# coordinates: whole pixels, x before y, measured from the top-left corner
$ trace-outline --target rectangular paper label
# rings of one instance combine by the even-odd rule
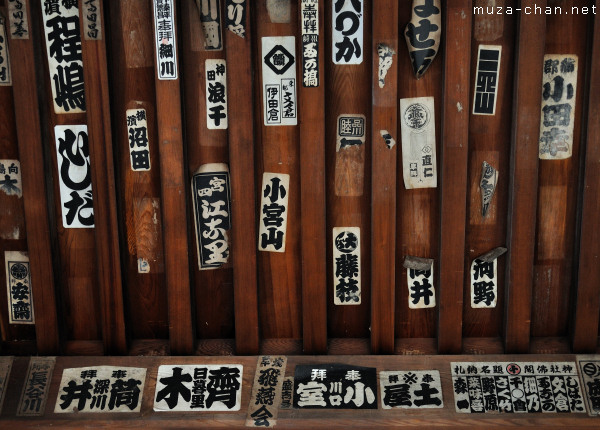
[[[151,164],[149,146],[148,130],[146,113],[146,109],[128,109],[126,113],[131,167],[132,171],[151,171]]]
[[[174,20],[173,0],[154,0],[154,20],[155,42],[157,65],[157,74],[159,80],[176,80],[178,77],[177,62],[177,48],[175,27]]]
[[[435,370],[426,370],[422,371],[384,371],[380,372],[380,381],[382,404],[383,409],[401,408],[404,409],[420,409],[443,408],[443,402],[441,382],[439,371]]]
[[[334,64],[346,65],[349,64],[361,64],[363,60],[363,23],[364,5],[362,0],[339,0],[331,2],[332,8],[332,59]]]
[[[30,360],[17,411],[17,416],[42,416],[44,415],[54,368],[56,360],[56,357],[31,357]]]
[[[101,16],[99,0],[84,0],[83,5],[84,9],[83,13],[84,31],[84,38],[87,40],[102,40],[102,33]]]
[[[262,66],[263,82],[263,105],[264,125],[268,126],[275,125],[297,125],[297,119],[295,48],[295,37],[291,36],[284,37],[265,37],[261,38],[262,46],[262,56],[263,62]]]
[[[8,14],[10,25],[10,31],[11,39],[29,39],[29,30],[27,12],[27,0],[8,0]]]
[[[495,115],[497,96],[497,88],[501,59],[502,45],[479,45],[473,104],[473,115]]]
[[[226,61],[222,59],[205,59],[206,97],[207,125],[207,129],[228,129],[228,124],[227,93],[226,85]]]
[[[55,114],[86,112],[86,102],[84,88],[84,81],[79,13],[77,2],[40,1],[42,13],[53,101]]]
[[[276,425],[279,406],[281,399],[282,384],[285,374],[287,359],[285,356],[259,356],[253,384],[251,397],[246,418],[246,427],[272,427]]]
[[[406,189],[423,188],[437,188],[435,125],[434,108],[434,97],[420,97],[408,99],[400,99],[400,106],[402,141],[403,176]]]
[[[236,364],[208,365],[196,364],[198,365],[161,365],[158,370],[154,403],[154,411],[162,412],[169,411],[240,411],[241,395],[241,390],[243,379],[243,366]]]
[[[361,304],[360,242],[360,227],[334,227],[332,236],[333,240],[333,258],[334,304],[339,305],[357,305]]]
[[[12,79],[10,61],[8,46],[6,27],[6,22],[4,18],[0,14],[0,86],[12,86]]]
[[[301,17],[302,39],[302,61],[303,83],[304,87],[319,87],[319,18],[318,11],[319,7],[318,0],[301,0]]]
[[[35,322],[32,295],[30,267],[29,258],[27,252],[13,251],[5,251],[5,262],[7,285],[7,289],[9,312],[9,324],[34,324]]]
[[[289,180],[290,178],[288,174],[282,174],[265,172],[263,175],[262,192],[262,197],[259,216],[260,220],[258,249],[261,251],[280,252],[285,252],[285,238],[287,226],[288,208]]]

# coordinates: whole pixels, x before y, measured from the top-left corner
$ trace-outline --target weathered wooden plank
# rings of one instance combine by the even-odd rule
[[[158,151],[158,141],[153,60],[153,34],[151,9],[146,6],[146,0],[127,0],[122,2],[104,3],[110,18],[105,21],[109,29],[111,49],[110,80],[112,86],[111,101],[113,135],[115,142],[116,174],[119,217],[122,229],[121,246],[122,271],[125,287],[126,322],[132,339],[168,338],[168,304],[165,284],[161,210],[160,179]],[[150,171],[133,171],[130,156],[129,127],[127,117],[127,109],[144,109],[146,116],[147,135],[150,163]]]
[[[460,353],[462,346],[462,308],[464,277],[464,258],[468,160],[469,101],[472,5],[471,1],[456,0],[447,2],[445,20],[445,43],[444,88],[442,121],[443,125],[441,161],[440,202],[440,242],[438,304],[439,308],[438,321],[438,349],[440,353]]]
[[[186,162],[187,182],[190,183],[193,175],[201,165],[212,163],[228,163],[228,129],[207,129],[207,114],[214,115],[208,110],[206,89],[207,76],[206,59],[223,59],[226,51],[205,49],[205,39],[201,19],[201,11],[194,0],[186,0],[181,3],[182,31],[182,48],[181,63],[182,77],[191,76],[195,78],[182,80],[185,115],[187,119],[194,118],[193,122],[188,120],[183,124],[186,138]],[[191,261],[191,283],[195,296],[196,334],[197,338],[228,338],[234,336],[234,295],[232,262],[236,259],[231,249],[232,239],[229,240],[229,262],[218,268],[210,270],[199,270],[198,261],[198,252],[195,229],[191,226],[190,233],[192,246],[190,251]],[[226,83],[227,117],[221,120],[223,125],[227,120],[228,126],[232,126],[228,111],[237,101],[230,96]],[[237,80],[237,69],[225,63],[225,74],[228,81]],[[190,212],[189,226],[194,225],[193,211]],[[227,14],[221,8],[221,19]],[[222,26],[222,38],[227,32]],[[208,81],[210,86],[215,82]],[[185,198],[190,200],[191,195]]]
[[[437,308],[414,309],[409,309],[410,292],[407,283],[407,270],[402,266],[406,255],[437,260],[439,251],[439,188],[406,189],[402,181],[397,185],[396,268],[396,288],[395,335],[397,340],[415,338],[434,338],[436,334],[436,322]],[[426,95],[434,98],[434,108],[436,143],[436,154],[440,154],[441,146],[441,122],[444,63],[443,59],[444,43],[440,47],[440,51],[424,76],[417,80],[414,75],[410,57],[404,49],[405,42],[402,35],[398,54],[394,60],[398,62],[398,83],[397,87],[399,99],[419,97]],[[408,3],[399,8],[399,22],[403,31],[405,23],[411,20],[412,8]],[[400,154],[398,159],[397,172],[403,172],[403,160]],[[398,145],[402,145],[400,133],[394,137]],[[434,272],[434,282],[437,275]]]
[[[319,79],[319,87],[306,87],[302,84],[298,85],[299,101],[300,168],[301,216],[302,291],[303,333],[303,349],[305,353],[317,354],[327,352],[327,310],[326,225],[325,166],[325,81],[324,77],[325,51],[325,2],[321,0],[318,5],[318,31],[319,35],[317,64]],[[297,51],[302,57],[302,39],[297,39]],[[302,23],[301,1],[298,2],[299,21]]]
[[[395,302],[396,220],[396,174],[398,145],[389,148],[382,134],[388,134],[398,140],[397,126],[398,108],[397,86],[398,80],[396,54],[398,50],[398,2],[393,0],[374,2],[372,13],[372,92],[371,143],[372,147],[371,210],[371,349],[373,353],[394,353]],[[392,63],[384,77],[382,69],[391,56]]]
[[[262,53],[262,41],[265,37],[298,35],[297,14],[291,14],[289,23],[275,24],[270,21],[265,2],[253,2],[256,43],[255,44],[255,91],[254,105],[256,134],[255,139],[256,156],[255,165],[256,183],[261,190],[264,172],[289,175],[287,230],[285,237],[285,252],[275,252],[259,251],[257,258],[258,263],[259,311],[261,333],[264,338],[289,338],[300,339],[302,335],[302,321],[301,260],[296,257],[300,255],[300,228],[301,224],[300,195],[299,153],[298,128],[293,125],[265,125],[263,103],[263,59],[270,51]],[[292,67],[296,67],[296,77],[300,76],[297,67],[298,52],[296,52],[296,61]],[[264,216],[258,208],[259,222]]]
[[[187,175],[184,174],[183,145],[180,88],[180,80],[161,80],[155,75],[157,113],[162,200],[162,211],[165,257],[165,271],[168,294],[170,339],[171,354],[191,354],[194,350],[194,326],[192,322],[191,295],[190,289],[188,239],[186,204],[188,194],[186,190]],[[175,23],[176,23],[177,7],[172,8]],[[178,35],[174,24],[173,34]],[[152,3],[147,7],[153,7]],[[158,39],[154,38],[156,44]]]
[[[533,273],[534,240],[536,229],[536,210],[538,175],[538,153],[539,121],[535,120],[540,114],[541,91],[542,71],[546,26],[545,15],[521,14],[518,19],[517,45],[515,61],[515,79],[513,101],[513,124],[511,139],[510,172],[508,214],[505,301],[504,341],[506,352],[527,352],[529,348]],[[546,0],[537,4],[541,7],[546,7]]]
[[[235,349],[238,354],[257,354],[259,349],[259,330],[257,278],[256,213],[254,134],[253,109],[253,92],[248,90],[253,85],[252,72],[252,18],[254,14],[254,5],[246,2],[245,38],[226,31],[224,36],[226,60],[230,69],[239,71],[235,78],[228,81],[229,107],[229,157],[232,187],[231,193],[232,205],[232,241],[235,324]]]
[[[46,171],[43,156],[44,152],[40,116],[38,108],[38,87],[31,84],[43,78],[35,63],[34,47],[42,43],[38,32],[34,31],[30,39],[9,39],[12,73],[13,71],[14,107],[19,157],[21,163],[24,200],[24,211],[31,276],[41,282],[32,282],[36,323],[37,353],[42,354],[55,354],[59,352],[60,346],[57,310],[49,217],[46,192]],[[31,24],[31,3],[26,3],[25,14]],[[39,78],[36,74],[36,70],[40,73]]]
[[[574,97],[570,101],[573,105],[570,121],[572,128],[571,158],[540,160],[539,165],[537,221],[535,242],[534,275],[532,298],[531,337],[568,336],[569,326],[569,313],[571,309],[576,269],[574,263],[578,202],[578,182],[582,161],[580,156],[584,119],[585,80],[588,62],[586,41],[592,35],[590,17],[582,14],[553,14],[547,16],[545,50],[545,55],[577,57],[577,66],[576,73],[562,74],[564,67],[562,63],[558,70],[564,77],[566,87],[569,81],[573,80],[575,84]],[[576,0],[568,4],[580,8],[589,4],[583,0]],[[547,121],[545,113],[540,128],[540,137],[550,129],[543,124]],[[556,104],[553,99],[542,100],[547,109]],[[569,102],[566,93],[560,101],[560,106]],[[548,75],[544,75],[544,81],[549,80]],[[559,151],[558,156],[567,152]],[[547,153],[543,156],[553,156]]]
[[[372,101],[371,96],[371,72],[372,66],[370,61],[372,48],[368,38],[372,28],[371,9],[372,2],[362,1],[363,13],[362,19],[363,27],[362,63],[349,65],[334,64],[333,57],[336,53],[332,48],[332,2],[326,2],[325,11],[326,32],[325,37],[325,60],[326,110],[325,114],[326,128],[326,172],[327,178],[326,193],[327,238],[328,308],[328,332],[330,337],[343,338],[369,338],[371,299],[371,253],[370,228],[371,158],[370,125]],[[335,291],[332,282],[334,269],[333,264],[332,231],[334,227],[360,227],[360,267],[361,301],[360,305],[336,305],[334,298]],[[365,116],[364,129],[365,143],[336,150],[339,116],[360,115]]]
[[[600,92],[600,75],[596,72],[600,67],[600,16],[594,15],[593,36],[590,41],[591,49],[591,56],[588,75],[589,86],[586,92],[588,98],[584,102],[587,106],[587,128],[584,139],[585,144],[582,149],[584,153],[582,200],[578,213],[580,217],[579,258],[577,265],[578,276],[571,325],[571,343],[573,351],[578,353],[589,352],[595,352],[598,344],[598,330],[600,315],[600,266],[598,262],[600,251],[600,232],[597,226],[597,215],[600,211],[600,146],[596,144],[600,138],[600,100],[597,96]]]
[[[111,354],[124,354],[127,350],[120,257],[117,216],[111,128],[106,47],[104,40],[86,40],[82,33],[82,49],[85,90],[87,101],[87,121],[90,146],[91,168],[93,187],[96,255],[97,261],[97,274],[101,300],[102,332],[106,353]],[[99,15],[103,16],[103,4],[101,0],[96,3],[99,8]],[[83,24],[83,13],[80,13],[80,20],[82,32],[86,31]],[[104,20],[99,25],[103,26]]]
[[[505,15],[500,18],[486,15],[475,15],[471,55],[471,90],[469,132],[469,161],[467,207],[467,224],[465,254],[465,269],[467,274],[470,270],[471,261],[494,248],[506,245],[506,222],[509,175],[509,163],[513,83],[516,15]],[[471,292],[471,276],[465,276],[463,303],[463,334],[464,338],[479,337],[501,337],[504,314],[504,279],[506,257],[497,259],[497,304],[495,308],[472,308],[470,296]],[[477,67],[479,48],[483,45],[501,47],[498,79],[496,85],[495,115],[473,114],[473,92],[477,85]],[[491,165],[498,173],[496,189],[485,216],[482,215],[482,190],[480,186],[482,175],[482,165],[484,161]],[[485,19],[496,19],[496,25],[477,26]],[[510,0],[503,3],[505,7],[516,7],[516,1]]]

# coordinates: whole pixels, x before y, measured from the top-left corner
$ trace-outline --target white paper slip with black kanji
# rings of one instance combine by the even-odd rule
[[[287,174],[282,174],[266,172],[263,175],[262,194],[259,218],[259,237],[258,248],[260,251],[281,252],[285,252],[285,243],[287,226],[288,210],[288,200],[290,176]]]
[[[497,99],[497,87],[501,61],[502,45],[479,45],[478,51],[477,68],[473,101],[473,115],[495,115]]]
[[[128,135],[130,156],[131,168],[134,171],[149,171],[151,168],[147,119],[146,109],[127,109],[126,116]]]
[[[86,108],[82,54],[81,34],[80,30],[79,11],[76,1],[55,1],[47,0],[40,2],[42,13],[53,103],[55,113],[76,113],[85,112]]]
[[[334,305],[356,305],[361,304],[360,239],[360,227],[334,227],[332,232],[333,246]]]
[[[10,24],[10,29],[9,31],[11,39],[29,39],[29,29],[27,13],[27,0],[8,0],[8,16]]]
[[[9,196],[16,196],[21,198],[22,196],[21,168],[19,160],[3,159],[0,162],[0,190]]]
[[[401,408],[406,409],[418,409],[443,408],[443,402],[441,382],[439,371],[435,370],[425,370],[423,371],[382,371],[379,373],[380,377],[380,381],[382,404],[383,409]]]
[[[243,379],[243,366],[238,364],[206,365],[198,364],[196,365],[161,365],[158,370],[153,410],[161,412],[170,411],[239,411],[241,404],[241,390]]]
[[[539,158],[544,160],[565,159],[571,157],[573,144],[573,134],[575,117],[578,64],[578,57],[574,55],[544,55],[540,132],[539,143]]]
[[[407,282],[409,294],[408,295],[408,305],[410,309],[432,308],[436,306],[436,299],[434,283],[434,272],[433,265],[432,263],[429,270],[420,270],[411,268],[407,268]]]
[[[154,38],[156,53],[156,63],[157,75],[159,80],[175,80],[178,78],[177,61],[177,45],[174,19],[173,0],[154,0]]]
[[[280,409],[291,409],[293,405],[294,380],[293,376],[283,378],[281,394],[281,400]]]
[[[332,60],[334,64],[345,65],[351,65],[361,64],[363,60],[363,26],[364,4],[363,0],[337,0],[331,1],[332,9]]]
[[[318,12],[319,8],[319,0],[301,0],[301,19],[302,41],[302,78],[304,87],[319,87],[319,82],[319,16]]]
[[[57,156],[57,163],[59,174],[60,192],[63,224],[63,228],[94,228],[94,213],[92,191],[91,170],[89,154],[89,143],[86,125],[68,125],[66,126],[54,126]]]
[[[291,36],[283,37],[261,37],[262,49],[263,105],[264,126],[284,125],[297,125],[297,107],[295,37]]]
[[[338,409],[377,409],[377,377],[375,368],[355,366],[342,364],[316,364],[312,365],[296,365],[294,379],[294,393],[293,402],[294,408],[308,408],[313,409],[317,408]]]
[[[228,232],[231,227],[230,184],[229,170],[227,165],[223,163],[210,163],[201,166],[194,174],[192,180],[192,191],[198,263],[199,270],[213,269],[221,267],[229,261],[230,248]]]
[[[583,384],[583,389],[589,416],[600,416],[600,355],[582,355],[576,357],[578,363],[579,369]]]
[[[5,251],[5,261],[9,318],[9,324],[34,324],[35,322],[32,293],[29,257],[26,252],[14,251]]]
[[[59,387],[54,413],[112,413],[116,412],[125,413],[140,412],[146,376],[146,368],[140,368],[113,366],[89,366],[91,367],[71,368],[64,369]]]
[[[495,308],[497,303],[497,258],[490,262],[487,262],[477,258],[472,261],[470,272],[471,286],[471,308]]]
[[[10,61],[7,38],[7,23],[4,17],[0,13],[0,86],[8,86],[12,85],[12,79]]]
[[[226,86],[226,61],[222,59],[205,59],[205,66],[206,98],[207,129],[227,129],[228,125],[227,93]]]
[[[282,386],[286,370],[287,360],[286,356],[258,356],[257,365],[245,425],[249,427],[272,427],[276,425],[279,406],[281,399]]]
[[[457,413],[585,413],[586,411],[575,362],[452,362],[451,367],[455,406]]]
[[[423,188],[437,188],[436,151],[434,97],[418,97],[420,98],[400,99],[400,119],[401,125],[402,147],[403,178],[406,189]]]
[[[46,404],[49,395],[49,391],[56,359],[55,357],[31,357],[30,360],[17,411],[17,416],[44,416]]]

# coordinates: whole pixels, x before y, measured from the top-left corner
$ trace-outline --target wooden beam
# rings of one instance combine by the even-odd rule
[[[467,190],[469,113],[472,1],[468,0],[449,0],[446,4],[445,16],[444,59],[444,86],[442,120],[442,138],[440,196],[440,250],[438,278],[438,352],[443,353],[460,353],[462,348],[462,326],[466,213]]]
[[[46,177],[41,125],[38,104],[38,87],[34,84],[47,76],[36,76],[37,67],[35,61],[34,44],[43,48],[43,39],[38,34],[30,34],[29,39],[18,39],[10,38],[10,51],[14,93],[14,105],[23,188],[25,219],[32,285],[36,325],[37,353],[48,355],[59,353],[60,347],[56,297],[48,207],[46,192]],[[24,5],[30,28],[30,33],[37,28],[32,24],[31,9],[31,1]]]
[[[580,224],[580,232],[578,273],[573,316],[571,327],[571,341],[573,352],[580,353],[586,352],[595,353],[598,342],[598,330],[600,314],[600,265],[597,261],[600,257],[600,231],[597,227],[597,216],[600,211],[600,145],[596,144],[600,138],[600,100],[597,96],[600,92],[600,76],[597,72],[600,67],[600,16],[595,14],[591,52],[591,63],[589,67],[589,84],[587,93],[587,128],[583,150],[585,154],[581,209],[577,212],[581,215]]]
[[[513,104],[513,127],[511,141],[511,151],[507,237],[505,317],[504,343],[506,352],[525,353],[529,350],[534,253],[536,226],[536,205],[538,194],[538,183],[539,121],[541,98],[542,69],[545,43],[546,24],[544,15],[520,14],[518,20],[518,30],[515,66],[515,78]],[[536,4],[543,8],[547,5],[545,0]]]
[[[168,292],[170,339],[171,353],[176,355],[193,354],[195,337],[192,317],[190,285],[186,203],[188,199],[184,169],[180,85],[180,80],[158,80],[158,73],[155,77],[159,148],[162,200],[162,211],[166,282]],[[177,7],[173,4],[174,24],[173,33],[177,38],[176,25],[176,15]],[[148,7],[154,6],[152,1]],[[179,71],[179,64],[175,65]]]
[[[396,195],[397,145],[389,149],[380,132],[385,130],[398,140],[397,125],[398,108],[397,73],[397,57],[393,55],[393,62],[386,75],[383,88],[379,82],[379,65],[378,45],[384,46],[398,53],[398,2],[394,0],[374,1],[372,15],[373,24],[372,29],[372,120],[370,145],[372,149],[371,210],[371,347],[372,353],[394,353],[395,339],[394,329],[395,323],[395,281]]]
[[[98,284],[101,300],[102,330],[106,354],[123,354],[127,352],[121,271],[116,198],[110,115],[109,89],[105,40],[87,40],[83,35],[86,30],[83,23],[84,7],[80,14],[80,23],[82,31],[82,50],[85,90],[87,101],[87,123],[89,140],[94,208],[95,236]],[[97,4],[100,10],[98,15],[103,17],[103,2],[100,0]],[[104,20],[100,19],[101,35],[106,34],[103,28]]]
[[[327,321],[326,236],[325,153],[325,80],[324,72],[325,56],[325,2],[321,0],[318,6],[319,24],[318,61],[319,87],[303,87],[301,75],[298,80],[299,108],[300,155],[301,226],[303,338],[303,349],[306,354],[322,354],[327,352]],[[300,63],[302,56],[302,39],[297,37],[297,50]],[[302,23],[301,2],[298,2],[299,22]]]

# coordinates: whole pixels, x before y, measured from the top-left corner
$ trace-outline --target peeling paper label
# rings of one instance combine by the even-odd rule
[[[128,109],[126,112],[131,167],[132,171],[150,171],[151,167],[149,145],[146,109]]]
[[[344,65],[351,64],[361,64],[363,60],[363,23],[364,5],[362,0],[338,0],[331,2],[332,6],[332,60],[334,64]]]
[[[17,160],[10,160],[6,159],[4,160],[0,160],[0,190],[9,196],[15,195],[20,199],[22,196],[22,190],[21,171],[20,162]]]
[[[436,306],[436,299],[433,274],[433,264],[432,262],[428,270],[420,270],[412,268],[407,268],[407,283],[409,292],[408,305],[410,309],[432,308]]]
[[[195,0],[200,13],[200,18],[205,40],[204,46],[205,50],[222,50],[223,46],[221,28],[220,5],[220,0]]]
[[[266,0],[266,5],[269,16],[270,21],[273,23],[290,23],[291,14],[290,16],[291,9],[290,0]]]
[[[301,0],[302,53],[303,87],[319,87],[319,21],[318,8],[319,10],[318,0]]]
[[[138,261],[138,273],[143,274],[150,273],[150,265],[148,261],[146,259],[142,258],[138,258],[137,263]]]
[[[9,324],[35,324],[34,310],[33,305],[31,282],[30,266],[28,254],[26,252],[12,251],[5,251],[5,262],[7,286]]]
[[[498,176],[498,173],[496,169],[485,161],[484,161],[482,165],[482,174],[480,183],[480,187],[482,200],[482,212],[481,210],[482,218],[486,216],[489,210],[490,204],[496,188]]]
[[[238,364],[227,364],[211,365],[198,364],[194,365],[160,365],[158,370],[153,410],[158,412],[193,411],[199,412],[208,411],[239,411],[241,406],[241,391],[243,379],[243,366]]]
[[[273,427],[276,425],[279,406],[281,399],[281,393],[287,362],[286,356],[259,356],[257,363],[250,401],[246,418],[246,427]]]
[[[12,86],[12,79],[10,61],[7,38],[6,27],[6,21],[0,13],[0,86]]]
[[[413,0],[412,5],[412,16],[411,20],[407,25],[404,33],[414,73],[417,79],[422,77],[433,61],[439,49],[441,33],[441,4],[440,0]]]
[[[336,152],[354,146],[358,146],[364,144],[365,140],[366,126],[366,119],[364,115],[356,114],[343,114],[338,116],[337,127]]]
[[[360,260],[360,227],[334,227],[332,235],[333,241],[333,263],[334,285],[334,305],[357,305],[361,304],[361,273],[360,269],[361,265]]]
[[[563,159],[570,158],[572,154],[575,107],[577,83],[578,57],[574,55],[545,55],[542,94],[542,102],[539,147],[539,158],[546,160]]]
[[[84,33],[85,40],[102,40],[102,30],[99,0],[84,0],[83,5],[84,9],[83,13]]]
[[[29,39],[29,30],[27,12],[27,0],[8,0],[8,14],[10,25],[10,31],[11,39]]]
[[[443,400],[440,374],[438,370],[425,370],[423,371],[385,371],[379,372],[382,403],[382,409],[389,409],[398,408],[405,409],[420,409],[443,408]]]
[[[54,111],[58,114],[67,113],[80,113],[86,111],[86,102],[84,88],[84,81],[79,13],[77,2],[60,2],[46,1],[40,3],[42,12],[45,37]]]
[[[226,0],[226,5],[225,26],[228,30],[245,39],[246,25],[246,15],[247,17],[246,8],[246,0]]]
[[[56,357],[32,357],[31,356],[16,415],[30,417],[43,416],[48,398]]]
[[[500,67],[502,46],[498,45],[480,45],[478,51],[477,67],[473,103],[473,115],[495,115],[497,98],[497,87]]]
[[[263,103],[264,126],[284,125],[297,125],[296,78],[295,55],[295,37],[291,36],[284,37],[265,37],[261,39],[262,47]]]
[[[290,177],[288,174],[282,174],[265,172],[263,175],[262,190],[262,196],[259,216],[260,220],[258,249],[261,251],[280,252],[285,252],[285,243],[287,226],[289,185]]]
[[[400,115],[402,138],[402,155],[404,184],[406,189],[423,188],[437,188],[435,123],[434,112],[434,97],[420,97],[418,98],[400,99]]]
[[[575,362],[451,362],[455,408],[458,413],[581,413],[586,413]]]
[[[59,387],[54,413],[131,413],[140,412],[146,377],[146,368],[141,368],[110,366],[89,366],[91,367],[70,368],[64,369]]]
[[[178,78],[177,61],[177,47],[174,18],[173,13],[173,0],[154,0],[154,21],[155,39],[156,57],[157,63],[156,67],[159,80],[175,80]]]
[[[392,149],[395,146],[396,142],[389,132],[386,130],[380,130],[380,134],[382,138],[383,138],[388,149]]]
[[[94,213],[92,191],[91,170],[89,154],[89,145],[86,125],[69,125],[65,126],[54,126],[57,155],[57,162],[59,173],[62,216],[64,228],[94,228]]]
[[[378,44],[378,48],[377,48],[379,59],[378,76],[379,88],[384,88],[385,84],[385,78],[389,69],[391,68],[393,61],[393,57],[396,53],[392,48],[385,44]]]
[[[199,270],[218,268],[229,261],[230,247],[228,232],[231,228],[230,187],[229,167],[222,163],[209,163],[201,166],[194,175],[192,179],[192,188],[198,262]]]
[[[205,59],[205,66],[206,97],[207,129],[227,129],[228,125],[227,93],[226,84],[226,60],[222,59]]]

